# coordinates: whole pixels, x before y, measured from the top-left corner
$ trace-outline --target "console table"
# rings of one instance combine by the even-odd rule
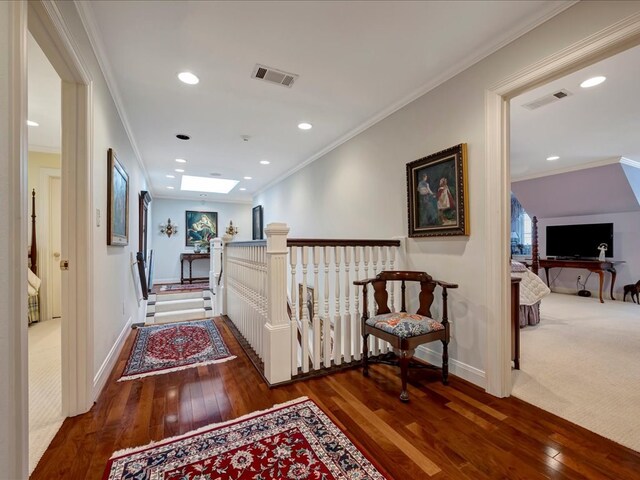
[[[611,280],[610,295],[612,300],[616,300],[613,295],[615,282],[617,273],[615,267],[616,264],[625,263],[622,261],[609,261],[587,260],[580,260],[544,259],[540,259],[539,263],[541,268],[544,268],[548,286],[551,287],[549,280],[549,270],[552,268],[563,268],[586,269],[599,275],[599,294],[600,302],[604,304],[603,295],[604,271],[611,273]]]
[[[181,284],[184,284],[187,279],[191,285],[195,281],[207,281],[210,279],[207,277],[202,277],[192,278],[192,261],[197,260],[205,259],[209,262],[210,254],[208,253],[180,253],[181,275]],[[185,260],[189,263],[189,277],[185,279],[184,274],[184,270],[183,266]]]

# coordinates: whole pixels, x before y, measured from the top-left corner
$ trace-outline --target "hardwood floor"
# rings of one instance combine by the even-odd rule
[[[640,479],[640,454],[514,398],[497,399],[465,381],[450,376],[450,386],[441,385],[438,371],[418,370],[410,372],[410,404],[403,404],[398,399],[400,384],[399,375],[392,366],[372,365],[369,380],[362,377],[360,370],[352,370],[272,389],[266,386],[224,323],[216,319],[230,350],[239,357],[233,361],[117,383],[132,345],[133,334],[129,339],[105,389],[92,410],[86,414],[66,420],[32,475],[31,479],[100,479],[108,459],[114,450],[141,445],[217,422],[227,420],[302,396],[313,398],[358,446],[366,450],[395,479],[575,479]]]

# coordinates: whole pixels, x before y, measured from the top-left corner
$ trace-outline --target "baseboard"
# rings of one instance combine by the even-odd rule
[[[129,333],[133,320],[131,316],[129,318],[107,356],[94,378],[93,395],[93,401],[95,402],[103,389],[115,365]]]
[[[552,292],[555,293],[577,296],[577,291],[575,288],[557,287],[552,287]],[[607,300],[611,301],[610,295],[610,291],[607,287],[607,289],[603,289],[603,298],[606,302]],[[621,301],[623,296],[623,291],[618,291],[614,290],[614,296],[616,297],[616,301]],[[590,297],[599,298],[599,291],[595,290],[589,290],[592,296]]]
[[[450,356],[449,361],[449,372],[454,375],[470,382],[484,389],[486,386],[485,372],[481,370],[452,358]],[[424,345],[420,345],[416,350],[415,356],[433,365],[440,366],[442,362],[442,356],[441,352],[433,350]]]

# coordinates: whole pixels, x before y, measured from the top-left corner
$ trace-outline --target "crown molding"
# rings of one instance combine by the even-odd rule
[[[581,164],[547,171],[520,176],[514,176],[510,179],[512,183],[540,178],[589,169],[615,164],[625,164],[633,167],[640,168],[640,162],[638,162],[621,157],[616,157],[612,158]]]
[[[101,38],[100,31],[94,16],[90,1],[84,0],[73,0],[100,68],[103,74],[106,83],[125,131],[135,155],[138,164],[141,169],[147,184],[147,190],[152,190],[152,186],[149,174],[141,155],[126,113],[123,101],[113,74],[111,65],[108,59],[104,45]]]
[[[555,3],[541,16],[534,21],[526,20],[513,29],[496,44],[469,55],[453,66],[398,101],[383,109],[361,124],[294,167],[259,189],[254,195],[259,195],[330,152],[427,93],[479,62],[568,8],[577,3],[580,0],[568,0]]]
[[[201,198],[197,199],[187,198],[165,195],[157,194],[153,193],[153,199],[159,199],[179,201],[213,203],[227,203],[231,204],[252,205],[253,203],[251,199],[246,200],[218,199],[210,199],[206,200]]]

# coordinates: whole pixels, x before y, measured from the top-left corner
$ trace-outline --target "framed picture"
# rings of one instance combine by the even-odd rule
[[[259,240],[263,239],[263,208],[260,204],[252,209],[252,240]]]
[[[209,241],[217,236],[217,229],[218,225],[217,220],[217,212],[191,211],[186,211],[185,216],[185,242],[186,246],[195,246],[196,244],[200,245],[204,243],[209,243]]]
[[[407,176],[408,222],[409,237],[469,235],[468,189],[467,176],[467,144],[461,144],[442,151],[414,161],[407,164],[406,169]]]
[[[118,160],[113,149],[108,149],[108,180],[107,193],[108,197],[107,216],[107,245],[118,246],[124,246],[128,245],[129,226],[129,207],[128,203],[129,187],[128,176],[124,168]]]

